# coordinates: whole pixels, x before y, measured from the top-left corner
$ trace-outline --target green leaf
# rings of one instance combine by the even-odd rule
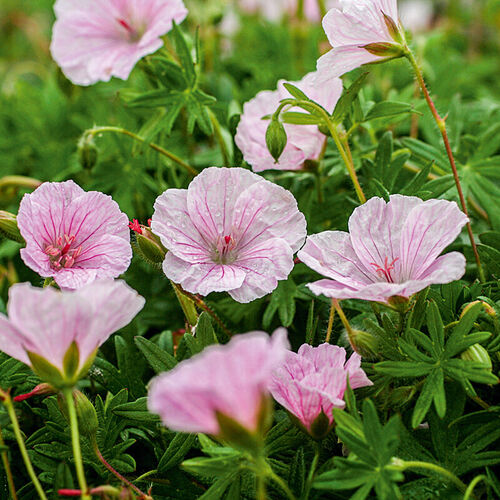
[[[435,351],[436,353],[441,351],[444,344],[444,326],[440,315],[439,310],[435,302],[431,301],[429,304],[427,311],[427,324],[430,336],[432,341],[435,346]]]
[[[174,41],[176,52],[178,56],[187,81],[190,87],[194,87],[196,83],[197,79],[195,68],[195,64],[192,58],[191,53],[183,33],[174,20],[173,23],[173,27],[171,31]]]
[[[344,90],[344,91],[337,103],[334,111],[332,117],[333,122],[338,124],[342,123],[344,119],[349,111],[353,103],[357,97],[363,85],[368,73],[364,73],[353,82],[349,88]]]
[[[196,434],[189,434],[177,433],[170,443],[160,460],[157,469],[159,474],[163,474],[172,468],[180,464],[186,455],[196,442]]]
[[[298,87],[288,82],[286,82],[282,84],[290,94],[297,99],[302,100],[310,100],[303,91],[301,91]]]
[[[112,411],[116,415],[122,418],[137,422],[141,422],[145,424],[154,423],[158,423],[160,419],[157,415],[149,412],[147,405],[147,397],[141,397],[132,402],[129,402],[115,406]]]
[[[30,360],[33,371],[44,381],[58,388],[62,388],[65,387],[66,380],[58,369],[44,358],[41,356],[33,352],[27,351],[27,354]]]
[[[405,103],[401,102],[389,101],[384,101],[374,105],[363,119],[364,122],[372,120],[379,118],[388,117],[392,117],[413,112],[415,112],[412,105]]]
[[[78,370],[80,359],[79,348],[74,340],[70,345],[65,354],[63,360],[63,369],[64,375],[67,379],[72,380],[75,376]]]
[[[304,488],[306,472],[306,466],[304,452],[304,447],[299,447],[293,457],[292,461],[289,468],[288,481],[289,486],[295,493],[298,497],[300,497]]]
[[[416,377],[428,374],[432,370],[432,366],[426,362],[385,361],[374,365],[374,368],[377,372],[395,377]]]
[[[288,111],[281,114],[280,117],[283,123],[301,125],[318,125],[324,122],[320,117],[305,113],[299,112]]]
[[[263,316],[263,327],[268,330],[276,312],[277,311],[279,315],[281,325],[288,328],[293,322],[296,310],[295,301],[295,297],[297,292],[297,288],[291,277],[286,280],[280,281],[277,288],[273,291],[270,302]]]
[[[415,405],[412,417],[412,426],[414,429],[418,427],[425,417],[432,403],[436,391],[444,391],[442,368],[435,368],[426,379],[418,399]],[[442,410],[441,398],[446,396],[443,395],[438,397],[440,404],[440,409]]]
[[[149,340],[139,336],[134,338],[135,345],[141,352],[153,370],[158,374],[164,371],[168,371],[176,366],[177,360],[170,354]]]
[[[199,317],[198,322],[196,326],[196,336],[203,348],[209,345],[218,343],[217,338],[213,329],[210,317],[207,312],[202,312]]]

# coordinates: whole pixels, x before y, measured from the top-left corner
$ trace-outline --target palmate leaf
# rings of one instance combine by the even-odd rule
[[[335,457],[333,461],[335,468],[318,475],[313,484],[314,489],[337,491],[358,488],[350,498],[366,499],[370,493],[374,489],[379,499],[384,500],[390,500],[402,498],[396,483],[404,479],[403,474],[390,465],[399,444],[400,421],[398,416],[393,416],[384,426],[380,422],[374,404],[369,400],[365,400],[363,404],[363,416],[362,420],[339,409],[333,409],[336,426],[336,432],[339,438],[354,455],[347,458]]]
[[[471,382],[489,384],[498,383],[498,378],[481,363],[462,360],[455,357],[471,346],[485,341],[491,336],[491,332],[479,332],[469,333],[482,310],[482,305],[478,303],[471,307],[454,327],[450,335],[445,340],[445,328],[437,304],[431,300],[426,313],[428,334],[410,328],[406,333],[406,339],[399,341],[400,350],[407,356],[407,361],[385,361],[377,364],[373,367],[380,373],[397,378],[408,378],[425,377],[422,381],[422,387],[413,411],[412,420],[412,425],[415,429],[424,419],[433,404],[438,416],[442,419],[446,412],[447,403],[444,383],[445,377],[458,381],[467,393],[476,395]]]

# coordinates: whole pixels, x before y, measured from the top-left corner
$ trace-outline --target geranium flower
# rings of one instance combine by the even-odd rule
[[[158,50],[163,44],[160,37],[172,29],[173,21],[180,23],[188,14],[182,0],[57,0],[54,6],[56,21],[54,25],[51,46],[51,52],[54,59],[68,79],[78,85],[88,85],[101,81],[108,81],[113,76],[126,80],[135,65],[141,58]]]
[[[397,39],[403,31],[399,26],[397,6],[397,0],[338,0],[335,5],[325,16],[322,22],[324,30],[333,49],[319,59],[317,65],[319,86],[334,78],[342,75],[364,64],[380,61],[402,55],[402,49]]]
[[[278,280],[286,280],[293,267],[293,255],[303,244],[306,234],[306,224],[304,215],[298,210],[296,201],[290,192],[242,168],[220,168],[212,167],[205,170],[194,179],[187,189],[169,189],[156,199],[151,227],[168,250],[162,267],[166,276],[189,292],[205,295],[213,291],[227,291],[238,302],[248,302],[265,295],[276,288]]]
[[[9,299],[7,307],[8,317],[0,313],[0,349],[12,357],[32,367],[43,379],[45,374],[50,373],[50,380],[45,380],[55,385],[70,378],[71,383],[84,376],[95,355],[97,348],[105,342],[111,334],[128,324],[143,307],[144,299],[140,296],[123,281],[101,280],[89,284],[73,292],[61,292],[52,287],[36,288],[27,283],[16,284],[9,288]],[[73,373],[67,373],[67,352],[77,347],[76,363],[72,365]],[[58,375],[46,370],[47,365],[52,366]]]
[[[149,393],[148,406],[151,412],[159,414],[164,424],[173,430],[183,432],[194,432],[218,435],[223,431],[219,422],[218,413],[233,420],[250,432],[255,432],[259,424],[259,418],[269,392],[268,388],[273,371],[278,367],[284,358],[289,347],[285,329],[279,329],[271,337],[263,332],[253,332],[233,337],[227,345],[210,346],[188,360],[181,362],[173,369],[153,379]]]
[[[328,278],[307,285],[315,294],[340,299],[354,298],[385,302],[392,296],[409,297],[432,284],[445,284],[459,279],[464,275],[466,262],[463,254],[452,252],[439,257],[440,253],[455,240],[468,219],[455,202],[432,199],[424,202],[418,198],[392,194],[388,203],[380,198],[373,198],[363,205],[355,209],[349,220],[349,233],[340,231],[328,231],[309,236],[305,246],[298,254],[299,259],[308,266]]]
[[[347,375],[352,389],[367,386],[372,384],[360,366],[361,358],[357,353],[353,353],[346,363],[346,349],[325,343],[317,347],[313,347],[307,344],[303,344],[297,353],[289,351],[282,365],[274,372],[270,388],[272,396],[297,419],[304,428],[308,432],[314,437],[321,438],[328,433],[333,424],[332,408],[344,408],[345,404],[343,399],[347,384]]]
[[[72,181],[56,183],[44,183],[32,193],[24,196],[21,202],[17,219],[20,232],[26,242],[26,247],[21,250],[21,257],[25,264],[43,277],[52,277],[61,288],[76,289],[98,278],[113,278],[118,276],[128,268],[132,257],[127,215],[121,212],[118,205],[111,197],[99,192],[86,192]]]
[[[262,118],[271,115],[276,111],[281,100],[292,97],[283,85],[285,81],[281,80],[276,91],[260,91],[255,98],[245,103],[235,138],[236,143],[242,152],[245,160],[256,173],[267,169],[296,170],[303,168],[305,161],[317,159],[320,155],[325,144],[326,136],[319,131],[316,125],[302,125],[284,124],[288,139],[287,144],[277,163],[274,159],[266,146],[266,131],[270,121]],[[316,73],[309,73],[300,82],[291,82],[305,93],[308,97],[323,106],[327,111],[332,112],[342,92],[342,82],[338,77],[327,85],[319,86],[315,84]],[[290,111],[302,111],[299,109],[293,109]]]

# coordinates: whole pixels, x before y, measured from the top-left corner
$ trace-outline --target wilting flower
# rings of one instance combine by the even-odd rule
[[[306,235],[306,223],[303,214],[298,211],[296,200],[290,192],[242,168],[220,168],[212,167],[205,170],[194,179],[187,189],[169,189],[157,198],[151,226],[153,232],[159,236],[163,245],[169,250],[163,263],[163,269],[167,277],[189,292],[205,295],[213,291],[227,291],[238,302],[248,302],[265,295],[276,288],[278,280],[286,279],[293,267],[293,255],[302,245]]]
[[[127,269],[132,257],[127,215],[121,212],[118,205],[111,197],[99,192],[86,192],[72,181],[57,183],[44,183],[32,193],[24,196],[21,202],[17,219],[20,232],[26,242],[26,247],[21,250],[21,256],[25,264],[43,277],[52,277],[61,288],[76,289],[96,279],[117,277]]]
[[[344,408],[345,404],[343,399],[347,384],[347,375],[352,389],[367,386],[372,384],[360,366],[362,358],[354,352],[346,363],[346,349],[325,343],[315,348],[307,344],[303,344],[297,353],[289,351],[282,365],[274,372],[270,389],[273,397],[285,408],[298,419],[300,423],[313,437],[322,438],[330,430],[333,423],[332,408]]]
[[[126,80],[134,66],[141,58],[158,50],[163,44],[160,37],[172,29],[173,21],[180,23],[188,14],[182,0],[57,0],[54,6],[56,16],[51,45],[52,56],[67,77],[74,83],[80,85],[88,85],[101,81],[107,81],[113,76]]]
[[[177,365],[174,369],[155,378],[149,391],[148,406],[151,411],[160,415],[164,424],[174,430],[184,432],[198,432],[219,435],[225,431],[221,428],[219,415],[230,418],[251,433],[257,431],[261,412],[269,393],[268,388],[273,371],[282,363],[289,347],[285,329],[279,329],[271,337],[263,332],[253,332],[233,337],[228,344],[208,347],[201,353]]]
[[[444,284],[460,279],[465,271],[465,257],[456,251],[439,257],[440,253],[455,240],[468,219],[454,202],[433,199],[424,202],[418,198],[392,194],[388,203],[380,198],[373,198],[363,205],[355,209],[349,220],[349,233],[340,231],[327,231],[308,237],[306,244],[298,254],[299,259],[311,268],[328,278],[307,285],[313,293],[339,299],[355,298],[373,301],[386,301],[393,296],[409,297],[432,284]]]
[[[318,85],[323,84],[364,64],[371,63],[403,55],[401,46],[398,40],[401,35],[402,31],[399,25],[396,0],[338,0],[333,8],[327,13],[322,22],[324,30],[333,49],[319,59],[317,64],[318,74]]]
[[[46,381],[57,386],[63,381],[75,382],[79,378],[84,375],[94,357],[97,348],[105,342],[111,334],[128,324],[143,307],[144,299],[122,281],[102,280],[93,282],[75,291],[69,292],[59,291],[52,287],[36,288],[27,283],[15,284],[9,289],[8,318],[0,313],[0,349],[9,355],[32,367]],[[70,365],[72,373],[67,372]],[[68,356],[73,360],[69,364]]]
[[[273,114],[277,109],[281,100],[292,97],[282,84],[287,83],[283,80],[279,82],[277,91],[263,91],[244,105],[243,112],[238,127],[235,139],[237,145],[242,152],[245,160],[256,173],[267,169],[298,170],[302,168],[306,160],[313,160],[319,157],[325,144],[326,138],[318,129],[317,125],[302,125],[284,124],[288,139],[287,144],[277,163],[266,146],[266,131],[270,120],[262,118]],[[311,99],[323,106],[328,112],[332,112],[342,92],[342,81],[337,78],[327,85],[319,86],[315,84],[316,73],[309,73],[300,82],[292,82]],[[302,111],[294,108],[290,111]]]

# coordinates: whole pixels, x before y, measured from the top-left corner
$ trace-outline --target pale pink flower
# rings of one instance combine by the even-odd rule
[[[63,373],[63,359],[72,343],[76,343],[79,353],[79,371],[91,359],[96,349],[106,341],[111,334],[128,324],[143,307],[144,299],[140,296],[123,281],[101,280],[89,284],[76,291],[69,292],[59,291],[52,287],[38,288],[26,283],[14,284],[9,290],[9,299],[7,307],[8,317],[0,313],[0,349],[12,357],[30,366],[31,362],[27,353],[31,352],[43,358]]]
[[[286,15],[293,13],[293,7],[297,0],[239,0],[238,4],[243,11],[250,14],[261,14],[266,19],[273,22],[277,22]]]
[[[332,408],[342,408],[346,405],[343,399],[347,384],[347,375],[352,389],[373,385],[361,368],[361,357],[354,352],[346,363],[346,349],[326,343],[317,347],[313,347],[307,344],[303,344],[297,353],[289,351],[282,365],[274,372],[270,388],[272,396],[285,408],[298,419],[307,431],[313,434],[319,430],[326,433],[333,423]],[[327,417],[329,425],[320,429],[316,429],[312,426],[322,413]]]
[[[272,372],[281,364],[289,347],[286,330],[278,328],[272,337],[263,332],[253,332],[233,337],[227,345],[210,346],[188,360],[181,362],[173,369],[153,379],[149,393],[148,406],[151,412],[159,414],[164,424],[175,431],[204,433],[218,435],[221,431],[217,417],[218,412],[230,418],[251,432],[257,430],[259,414],[268,392]]]
[[[169,189],[157,198],[151,226],[153,232],[159,236],[163,245],[168,249],[163,265],[166,276],[189,292],[206,295],[213,291],[227,291],[238,302],[249,302],[267,294],[276,288],[278,280],[286,280],[293,267],[293,255],[303,244],[306,234],[306,221],[302,213],[298,211],[296,200],[290,192],[242,168],[220,168],[212,167],[205,170],[194,179],[187,189]]]
[[[317,22],[321,21],[321,14],[319,6],[318,0],[304,0],[304,14],[307,19],[312,22]],[[338,0],[325,0],[325,6],[327,10],[328,10],[337,6]],[[298,7],[298,0],[295,0],[297,4]]]
[[[117,277],[128,268],[132,257],[127,217],[111,197],[99,192],[86,192],[72,181],[56,183],[44,183],[32,193],[24,196],[21,202],[17,219],[20,232],[26,242],[26,247],[21,250],[21,257],[25,264],[43,277],[52,277],[62,289],[76,289],[96,279]]]
[[[298,170],[302,168],[305,161],[318,159],[325,144],[326,136],[320,132],[316,125],[302,125],[284,124],[288,139],[287,144],[277,163],[274,159],[266,146],[266,130],[271,120],[262,118],[271,115],[276,111],[281,100],[292,97],[283,85],[287,81],[281,80],[276,91],[261,91],[251,100],[244,105],[243,112],[237,130],[235,141],[242,152],[245,160],[255,172],[271,169],[288,170]],[[301,90],[310,98],[325,108],[328,112],[332,112],[342,92],[342,82],[338,77],[326,85],[319,86],[315,84],[316,73],[310,73],[298,82],[291,82]],[[289,111],[302,111],[299,109],[293,108]]]
[[[390,56],[390,53],[383,54],[371,49],[375,43],[379,49],[383,47],[398,50],[398,45],[388,27],[386,16],[390,18],[399,31],[397,5],[397,0],[337,0],[334,7],[327,13],[322,22],[324,30],[333,49],[321,57],[317,62],[318,78],[318,85],[322,85],[334,78],[342,75],[364,64],[380,61]]]
[[[158,50],[163,44],[160,37],[172,29],[173,21],[180,23],[188,14],[182,0],[57,0],[54,6],[56,21],[54,25],[51,46],[51,52],[54,59],[68,79],[79,85],[88,85],[101,81],[108,81],[113,76],[126,80],[135,65],[141,58]]]
[[[460,279],[465,271],[465,258],[461,253],[453,252],[439,256],[443,250],[455,240],[468,219],[454,202],[433,199],[424,202],[418,198],[392,194],[388,203],[380,198],[373,198],[354,210],[349,220],[349,233],[340,231],[327,231],[308,237],[306,244],[298,254],[299,259],[311,268],[328,278],[307,285],[313,293],[339,299],[356,298],[365,300],[386,302],[392,296],[409,297],[432,284],[444,284]]]

